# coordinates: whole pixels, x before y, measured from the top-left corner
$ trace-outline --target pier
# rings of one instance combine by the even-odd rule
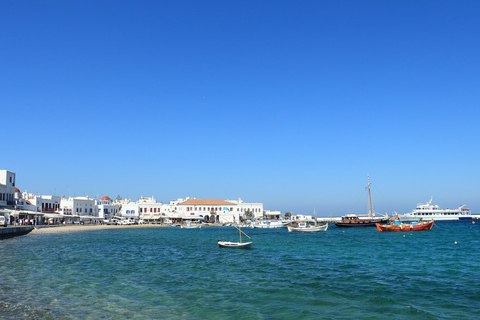
[[[0,238],[12,237],[22,235],[28,234],[30,232],[34,229],[34,226],[8,226],[6,227],[0,227]]]

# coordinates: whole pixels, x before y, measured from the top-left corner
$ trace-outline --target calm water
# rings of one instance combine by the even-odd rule
[[[380,233],[373,228],[351,230],[332,227],[325,233],[305,234],[289,234],[286,229],[267,230],[244,229],[254,240],[256,248],[252,250],[218,249],[217,239],[236,240],[239,234],[231,227],[206,227],[199,229],[162,228],[117,229],[54,234],[29,235],[0,241],[0,318],[7,319],[383,319],[480,319],[480,223],[458,222],[454,223],[438,223],[430,232]]]

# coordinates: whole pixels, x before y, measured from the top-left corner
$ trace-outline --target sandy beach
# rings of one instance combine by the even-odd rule
[[[170,225],[150,224],[141,224],[139,225],[69,225],[47,226],[38,226],[29,234],[34,234],[57,233],[68,232],[81,231],[95,230],[110,229],[114,229],[137,228],[150,228],[167,227]]]

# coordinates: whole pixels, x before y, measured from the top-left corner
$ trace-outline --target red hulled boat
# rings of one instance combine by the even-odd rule
[[[419,231],[428,230],[432,229],[434,222],[433,218],[430,222],[423,222],[407,224],[403,223],[397,223],[399,222],[388,224],[381,224],[377,223],[376,226],[378,231],[382,232],[383,231],[391,232],[412,231]]]

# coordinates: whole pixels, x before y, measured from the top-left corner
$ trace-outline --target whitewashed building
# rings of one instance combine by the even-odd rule
[[[78,217],[82,220],[93,220],[99,218],[98,214],[97,199],[93,199],[88,197],[70,197],[66,198],[61,198],[60,209],[61,213],[67,218],[71,218],[69,216],[73,218]]]
[[[0,207],[5,207],[8,205],[13,205],[15,198],[14,199],[15,193],[15,187],[16,173],[6,170],[0,170]]]
[[[104,196],[98,201],[97,202],[97,206],[98,218],[101,219],[111,219],[116,216],[120,215],[120,204],[112,202],[112,201],[108,196]]]
[[[130,219],[138,219],[140,216],[140,207],[138,203],[134,202],[128,202],[130,203],[126,203],[122,204],[121,209],[121,216]]]
[[[264,210],[264,216],[265,220],[279,220],[281,217],[281,212],[276,210]]]
[[[263,217],[263,213],[264,211],[263,207],[263,203],[246,203],[240,198],[237,200],[225,200],[227,201],[236,204],[236,211],[240,214],[238,215],[246,217],[245,216],[246,212],[249,211],[253,214],[253,219],[258,219]]]
[[[140,211],[140,215],[158,215],[162,212],[163,204],[164,203],[158,202],[157,202],[153,196],[151,197],[144,197],[142,196],[137,202]]]
[[[207,222],[226,223],[239,223],[244,218],[247,211],[250,211],[254,217],[261,217],[263,214],[263,203],[244,203],[241,199],[235,200],[205,199],[187,198],[185,200],[177,203],[176,206],[178,214],[184,219],[191,220],[198,220],[202,219]]]

